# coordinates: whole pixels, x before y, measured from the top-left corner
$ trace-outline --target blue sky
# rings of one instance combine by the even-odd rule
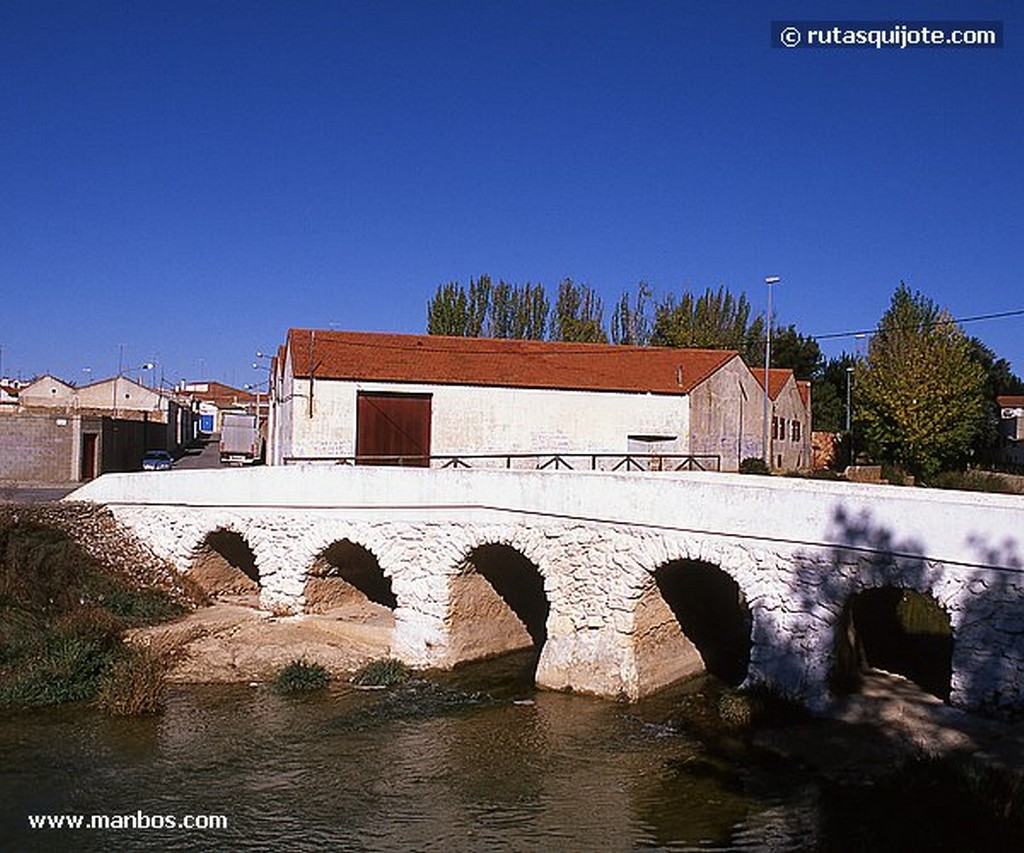
[[[0,264],[2,371],[22,378],[49,371],[79,383],[156,359],[167,382],[212,378],[242,386],[263,376],[251,368],[254,350],[273,350],[291,325],[423,333],[427,302],[441,283],[480,275],[555,286],[565,275],[592,285],[610,304],[643,278],[659,293],[725,285],[764,310],[766,274],[783,277],[772,296],[777,321],[815,336],[874,327],[901,279],[961,317],[1024,309],[1024,13],[1017,2],[494,2],[334,2],[243,0],[141,2],[6,0],[0,7]],[[771,20],[1002,20],[1006,47],[995,50],[788,50],[770,47]],[[1024,375],[1024,316],[966,325]],[[853,337],[822,341],[826,353],[855,350]]]

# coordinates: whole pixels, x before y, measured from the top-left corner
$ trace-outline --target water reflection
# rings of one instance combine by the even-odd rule
[[[382,693],[335,687],[321,697],[282,698],[265,687],[177,688],[162,717],[113,721],[83,706],[7,716],[0,730],[0,814],[5,848],[31,850],[267,850],[385,850],[806,849],[814,831],[814,802],[805,784],[787,783],[745,764],[741,756],[718,758],[699,741],[644,715],[645,709],[577,696],[535,692],[506,677],[492,700],[459,702],[453,698],[486,686],[492,676],[486,668],[449,674],[435,695],[446,697],[429,715],[414,713]],[[39,813],[136,814],[152,815],[225,814],[230,820],[227,830],[185,831],[156,830],[29,832],[25,816]]]

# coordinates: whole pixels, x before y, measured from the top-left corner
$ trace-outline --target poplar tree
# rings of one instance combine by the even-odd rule
[[[855,369],[855,399],[856,429],[877,459],[892,462],[927,480],[941,469],[964,461],[984,424],[984,371],[973,355],[968,340],[949,314],[920,293],[911,291],[901,281],[871,340],[867,357]]]
[[[607,343],[607,336],[603,327],[603,304],[599,296],[587,284],[578,284],[566,277],[561,283],[551,322],[551,340],[569,342]]]
[[[613,343],[622,345],[641,346],[649,345],[651,339],[650,300],[653,293],[646,281],[639,281],[632,301],[628,292],[624,292],[614,309],[611,321],[611,339]]]
[[[710,288],[696,298],[690,291],[684,291],[679,299],[670,293],[656,307],[650,343],[661,346],[738,350],[749,363],[757,363],[757,355],[763,356],[764,323],[760,317],[750,322],[750,305],[744,293],[737,298],[724,286],[715,291]]]

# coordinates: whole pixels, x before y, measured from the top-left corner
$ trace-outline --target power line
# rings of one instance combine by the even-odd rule
[[[929,328],[934,328],[940,326],[964,324],[974,322],[1020,316],[1024,316],[1024,309],[1014,309],[1016,310],[959,318],[937,320],[929,324]],[[872,335],[877,333],[877,328],[867,330],[861,330],[831,333],[820,335],[811,335],[816,340],[821,340]],[[917,328],[916,325],[902,328]]]

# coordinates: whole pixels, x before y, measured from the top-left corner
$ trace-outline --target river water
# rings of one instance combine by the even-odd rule
[[[265,684],[173,687],[161,716],[119,720],[82,705],[0,716],[0,850],[295,850],[437,851],[520,850],[791,850],[836,849],[823,832],[818,784],[800,773],[763,760],[734,743],[725,749],[670,722],[672,707],[702,689],[700,681],[636,706],[579,696],[535,691],[521,673],[494,666],[463,670],[438,686],[372,692],[338,684],[313,696],[280,696]],[[227,816],[227,828],[175,830],[166,827],[78,830],[29,830],[29,814],[128,815],[136,821],[214,815]]]

